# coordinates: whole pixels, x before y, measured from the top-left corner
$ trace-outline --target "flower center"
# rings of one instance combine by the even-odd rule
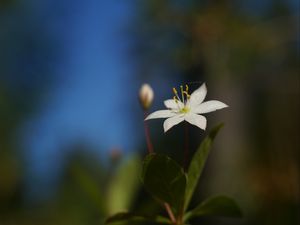
[[[189,112],[190,110],[190,108],[186,106],[182,107],[184,108],[181,108],[179,112],[185,114]]]

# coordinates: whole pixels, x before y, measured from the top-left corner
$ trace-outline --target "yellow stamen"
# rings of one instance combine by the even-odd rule
[[[184,102],[184,95],[183,86],[181,84],[180,88],[181,92],[182,102]]]
[[[182,92],[185,94],[187,99],[191,98],[190,97],[190,96],[187,91]]]
[[[173,98],[176,103],[179,103],[177,102],[182,101],[185,105],[185,103],[190,97],[189,92],[188,94],[189,87],[186,83],[185,87],[185,91],[182,84],[180,87],[181,97],[183,99],[180,99],[177,91],[175,87],[172,88],[174,89],[172,89],[175,96]],[[185,112],[185,109],[184,110]]]
[[[177,91],[175,87],[173,87],[173,92],[176,96],[177,95]]]
[[[187,84],[185,86],[185,91],[183,91],[183,93],[186,97],[188,100],[190,97],[190,96],[188,92],[189,88]]]
[[[178,102],[178,100],[176,96],[174,96],[173,99],[177,104]]]
[[[173,88],[173,93],[175,94],[174,99],[174,101],[176,97],[177,101],[176,104],[179,100],[180,102],[180,99],[178,95],[178,93],[176,89],[177,88]]]

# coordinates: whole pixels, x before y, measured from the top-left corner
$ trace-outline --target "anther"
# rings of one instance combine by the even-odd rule
[[[175,87],[173,87],[173,91],[175,95],[177,95],[177,91]]]
[[[175,95],[174,97],[177,99],[177,102],[181,100],[180,99],[178,95],[178,93],[176,89],[177,88],[173,88],[173,91]]]
[[[178,102],[178,100],[176,96],[174,96],[173,99],[177,104]]]
[[[185,85],[186,89],[186,92],[188,92],[189,88],[187,84]]]
[[[182,92],[185,94],[187,99],[191,98],[190,97],[190,96],[187,91]]]

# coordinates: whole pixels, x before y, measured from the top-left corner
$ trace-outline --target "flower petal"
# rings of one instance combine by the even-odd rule
[[[207,92],[207,88],[205,83],[203,83],[200,87],[193,92],[190,97],[190,104],[191,106],[200,105],[198,104],[202,103],[206,96]]]
[[[198,106],[196,108],[192,109],[194,113],[201,114],[207,113],[218,110],[224,108],[228,107],[229,106],[224,103],[216,100],[210,100],[212,101],[207,101],[202,103]]]
[[[170,109],[176,109],[183,108],[184,106],[184,105],[181,101],[177,101],[177,102],[173,99],[167,99],[169,100],[165,100],[164,103],[165,106]]]
[[[156,111],[152,113],[145,118],[145,120],[153,119],[162,118],[168,118],[173,116],[177,114],[175,113],[170,110],[159,110],[157,111]]]
[[[185,115],[185,120],[191,124],[196,126],[200,128],[201,129],[205,130],[206,128],[207,121],[205,117],[204,116],[192,113],[189,113]]]
[[[184,121],[184,117],[181,115],[178,115],[174,116],[165,120],[163,125],[164,129],[164,132],[167,132],[169,129],[183,121]]]

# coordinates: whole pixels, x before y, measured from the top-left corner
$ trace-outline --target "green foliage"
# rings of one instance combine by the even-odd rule
[[[211,197],[204,201],[195,208],[189,212],[186,213],[184,220],[187,220],[195,217],[206,216],[213,216],[234,217],[241,217],[242,213],[239,207],[235,201],[235,200],[229,197],[225,196],[214,196],[216,197]]]
[[[211,130],[207,137],[202,142],[200,146],[194,155],[188,170],[187,174],[185,174],[181,166],[168,156],[160,154],[150,154],[143,160],[141,179],[146,189],[157,199],[163,203],[168,203],[171,207],[171,213],[168,208],[170,219],[172,220],[162,217],[150,217],[127,213],[119,213],[109,218],[106,222],[107,224],[124,225],[155,224],[175,224],[182,225],[190,219],[195,217],[208,216],[241,217],[242,213],[236,202],[232,198],[224,196],[218,196],[210,198],[204,201],[191,211],[185,212],[188,207],[208,157],[214,139],[219,131],[223,127],[222,123]],[[175,212],[173,218],[172,213]]]
[[[107,214],[106,213],[106,207],[104,203],[105,202],[102,193],[103,193],[98,182],[95,181],[94,177],[82,168],[79,166],[75,166],[73,167],[72,168],[72,173],[74,178],[77,182],[77,183],[84,192],[88,195],[89,199],[93,202],[101,213],[103,215]]]
[[[196,187],[199,179],[201,175],[207,159],[214,139],[217,134],[219,131],[223,126],[223,124],[220,124],[213,128],[209,134],[202,142],[200,146],[194,155],[194,156],[190,164],[187,175],[188,176],[186,192],[185,197],[185,202],[184,209],[186,210],[189,204]]]
[[[108,214],[111,215],[118,212],[130,210],[129,209],[131,206],[135,196],[140,186],[139,175],[141,167],[140,166],[140,158],[137,156],[133,156],[124,162],[118,169],[115,174],[112,178],[108,187],[107,199]]]
[[[154,196],[163,202],[169,203],[178,213],[182,208],[184,199],[184,195],[186,186],[186,176],[181,167],[173,160],[167,156],[159,154],[149,154],[145,159],[143,163],[142,177],[142,181],[146,189]]]
[[[127,213],[125,212],[123,213],[119,213],[111,217],[106,220],[106,224],[117,225],[146,225],[165,224],[171,224],[171,221],[167,218],[160,216],[154,218],[146,216],[136,215],[131,213]]]
[[[139,178],[141,167],[140,158],[136,155],[132,155],[126,159],[121,161],[120,164],[114,172],[114,173],[109,176],[108,186],[103,186],[102,179],[98,179],[80,166],[76,165],[72,167],[72,174],[75,180],[77,185],[81,188],[90,200],[97,207],[97,211],[101,213],[100,214],[105,216],[114,214],[118,212],[126,211],[130,210],[133,203],[140,187],[141,186]]]

